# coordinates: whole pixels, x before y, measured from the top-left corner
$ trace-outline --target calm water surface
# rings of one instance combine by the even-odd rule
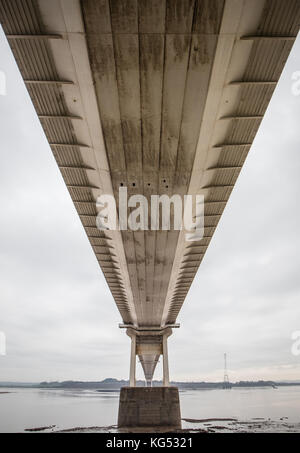
[[[0,432],[20,432],[27,428],[56,425],[55,429],[62,429],[78,427],[104,426],[115,425],[117,420],[119,397],[119,392],[99,392],[92,390],[73,390],[7,389],[1,388],[0,392],[7,391],[12,393],[0,394]],[[267,388],[249,388],[225,390],[206,390],[180,391],[181,409],[182,417],[195,419],[214,418],[236,418],[240,420],[248,420],[256,418],[272,419],[276,421],[283,417],[288,417],[288,421],[292,423],[300,423],[300,386],[298,387],[281,387],[277,389]]]

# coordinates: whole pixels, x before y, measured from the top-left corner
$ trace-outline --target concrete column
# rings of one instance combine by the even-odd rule
[[[130,387],[135,387],[136,385],[136,335],[132,334],[134,335],[131,335],[131,349],[130,368]]]
[[[164,387],[168,387],[169,385],[169,373],[168,354],[167,341],[168,335],[163,335],[163,385]]]

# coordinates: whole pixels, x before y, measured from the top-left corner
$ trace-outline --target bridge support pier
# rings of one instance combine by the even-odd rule
[[[170,386],[169,376],[168,347],[167,341],[172,332],[171,328],[154,329],[140,328],[142,329],[128,328],[127,333],[131,339],[130,374],[129,387],[123,387],[120,392],[118,423],[118,427],[163,427],[176,429],[181,427],[181,422],[179,396],[178,388]],[[161,354],[163,357],[163,386],[159,387],[152,387],[152,380],[156,365]],[[136,387],[136,356],[138,355],[145,374],[146,383],[146,387]]]
[[[166,335],[163,335],[163,377],[163,386],[165,387],[169,387],[170,384],[169,379],[169,371],[168,352],[167,339],[169,335],[168,334],[164,334]]]
[[[133,332],[131,335],[131,348],[130,367],[130,387],[135,387],[136,385],[136,336]]]
[[[122,387],[120,393],[118,424],[118,428],[140,428],[144,427],[147,428],[164,427],[174,429],[181,429],[181,419],[178,387]]]

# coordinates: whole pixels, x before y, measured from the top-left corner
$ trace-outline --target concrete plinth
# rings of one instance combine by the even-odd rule
[[[181,428],[181,419],[178,387],[123,387],[120,392],[120,396],[118,422],[118,427],[148,427],[163,426],[168,427]]]

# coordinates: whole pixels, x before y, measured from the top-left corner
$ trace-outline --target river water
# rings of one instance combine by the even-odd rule
[[[300,386],[268,388],[235,388],[228,390],[215,389],[211,390],[180,390],[181,412],[182,417],[193,421],[183,421],[183,428],[198,428],[241,431],[246,427],[253,430],[257,426],[263,430],[300,432]],[[116,429],[110,425],[116,425],[118,412],[119,392],[115,391],[75,390],[15,389],[8,389],[0,388],[0,432],[22,432],[26,429],[54,426],[49,431],[56,431],[65,429],[94,427],[99,431],[112,432]],[[198,422],[194,419],[214,419],[219,418],[237,419],[239,425],[230,422],[205,420]]]

